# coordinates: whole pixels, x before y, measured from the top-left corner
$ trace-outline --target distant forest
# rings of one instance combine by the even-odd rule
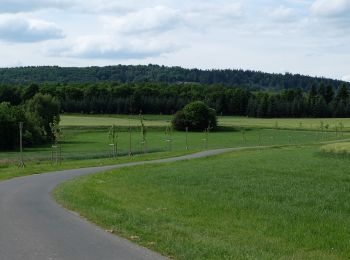
[[[348,84],[343,84],[336,88],[331,84],[312,84],[308,92],[301,88],[295,88],[285,89],[277,92],[269,91],[252,91],[246,88],[238,87],[229,87],[222,85],[205,85],[190,83],[179,83],[175,84],[146,82],[142,83],[132,83],[102,82],[104,83],[74,84],[41,84],[19,85],[9,84],[0,86],[0,102],[6,102],[14,106],[24,105],[38,93],[51,96],[60,102],[60,111],[64,113],[109,114],[137,114],[141,111],[145,114],[173,114],[192,101],[203,101],[216,110],[218,115],[235,115],[267,118],[282,117],[350,117],[350,98]]]
[[[300,88],[304,91],[309,91],[312,86],[329,85],[336,89],[343,84],[350,88],[350,83],[346,83],[341,81],[336,80],[299,75],[288,74],[273,74],[253,71],[235,70],[210,70],[186,69],[179,67],[169,67],[154,65],[142,66],[144,65],[132,66],[116,65],[118,66],[76,68],[72,67],[59,67],[55,66],[35,67],[5,68],[0,69],[0,84],[28,85],[33,83],[40,84],[48,83],[51,84],[72,84],[74,83],[85,84],[109,82],[128,83],[144,83],[149,82],[153,83],[182,84],[220,85],[228,87],[238,87],[249,90],[254,91],[266,90],[271,91],[278,91],[288,89],[296,89]]]

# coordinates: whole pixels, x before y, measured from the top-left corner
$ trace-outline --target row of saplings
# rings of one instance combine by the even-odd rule
[[[200,101],[196,101],[191,103],[187,105],[181,110],[176,113],[172,121],[172,126],[175,130],[182,131],[204,131],[207,133],[217,128],[217,119],[215,110],[210,108],[204,103]],[[118,136],[117,129],[114,124],[110,129],[109,134],[109,138],[111,150],[110,156],[116,158],[118,155]],[[141,133],[142,139],[141,144],[141,148],[145,153],[147,149],[146,132],[146,128],[143,121],[143,117],[140,113]],[[171,131],[167,127],[166,134],[169,135]],[[129,156],[131,156],[131,146],[129,146]],[[169,148],[171,151],[171,142],[169,138]],[[186,150],[188,147],[186,144]]]

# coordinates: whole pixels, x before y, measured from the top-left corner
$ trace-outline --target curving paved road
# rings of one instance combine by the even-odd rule
[[[75,214],[67,211],[54,202],[50,194],[57,185],[63,182],[76,177],[108,170],[139,165],[172,162],[210,156],[232,151],[253,148],[232,148],[207,151],[179,157],[143,162],[128,163],[112,166],[88,168],[56,172],[45,174],[22,177],[0,183],[0,260],[16,260],[23,259],[28,260],[69,259],[73,260],[88,259],[98,260],[121,259],[164,259],[164,257],[116,236],[108,233],[82,219]]]

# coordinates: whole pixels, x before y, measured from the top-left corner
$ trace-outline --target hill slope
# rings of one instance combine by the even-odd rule
[[[289,88],[300,88],[307,90],[314,84],[318,85],[322,83],[338,88],[344,82],[336,80],[299,75],[287,74],[273,74],[253,71],[235,70],[210,70],[186,69],[179,67],[169,67],[154,65],[139,65],[135,66],[117,65],[118,66],[96,67],[86,67],[82,68],[72,67],[45,66],[39,67],[0,68],[0,84],[16,84],[20,85],[34,83],[94,83],[108,81],[116,81],[124,83],[137,82],[159,82],[170,83],[187,82],[205,84],[222,84],[228,86],[239,86],[251,89],[279,90]],[[350,82],[345,84],[350,87]]]

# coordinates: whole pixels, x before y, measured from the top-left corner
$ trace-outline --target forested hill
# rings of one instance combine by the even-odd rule
[[[308,91],[312,85],[320,85],[321,83],[337,88],[345,82],[334,80],[300,75],[288,74],[273,74],[260,72],[239,70],[210,70],[186,69],[179,67],[169,67],[154,65],[143,66],[143,65],[134,66],[116,65],[118,66],[96,67],[87,67],[83,68],[50,66],[36,67],[0,68],[0,84],[12,84],[21,85],[35,83],[92,83],[116,81],[122,83],[150,82],[167,83],[197,83],[209,85],[214,84],[221,84],[226,86],[241,87],[247,88],[251,90],[277,90],[295,88],[300,88]],[[350,83],[345,83],[349,88]]]

